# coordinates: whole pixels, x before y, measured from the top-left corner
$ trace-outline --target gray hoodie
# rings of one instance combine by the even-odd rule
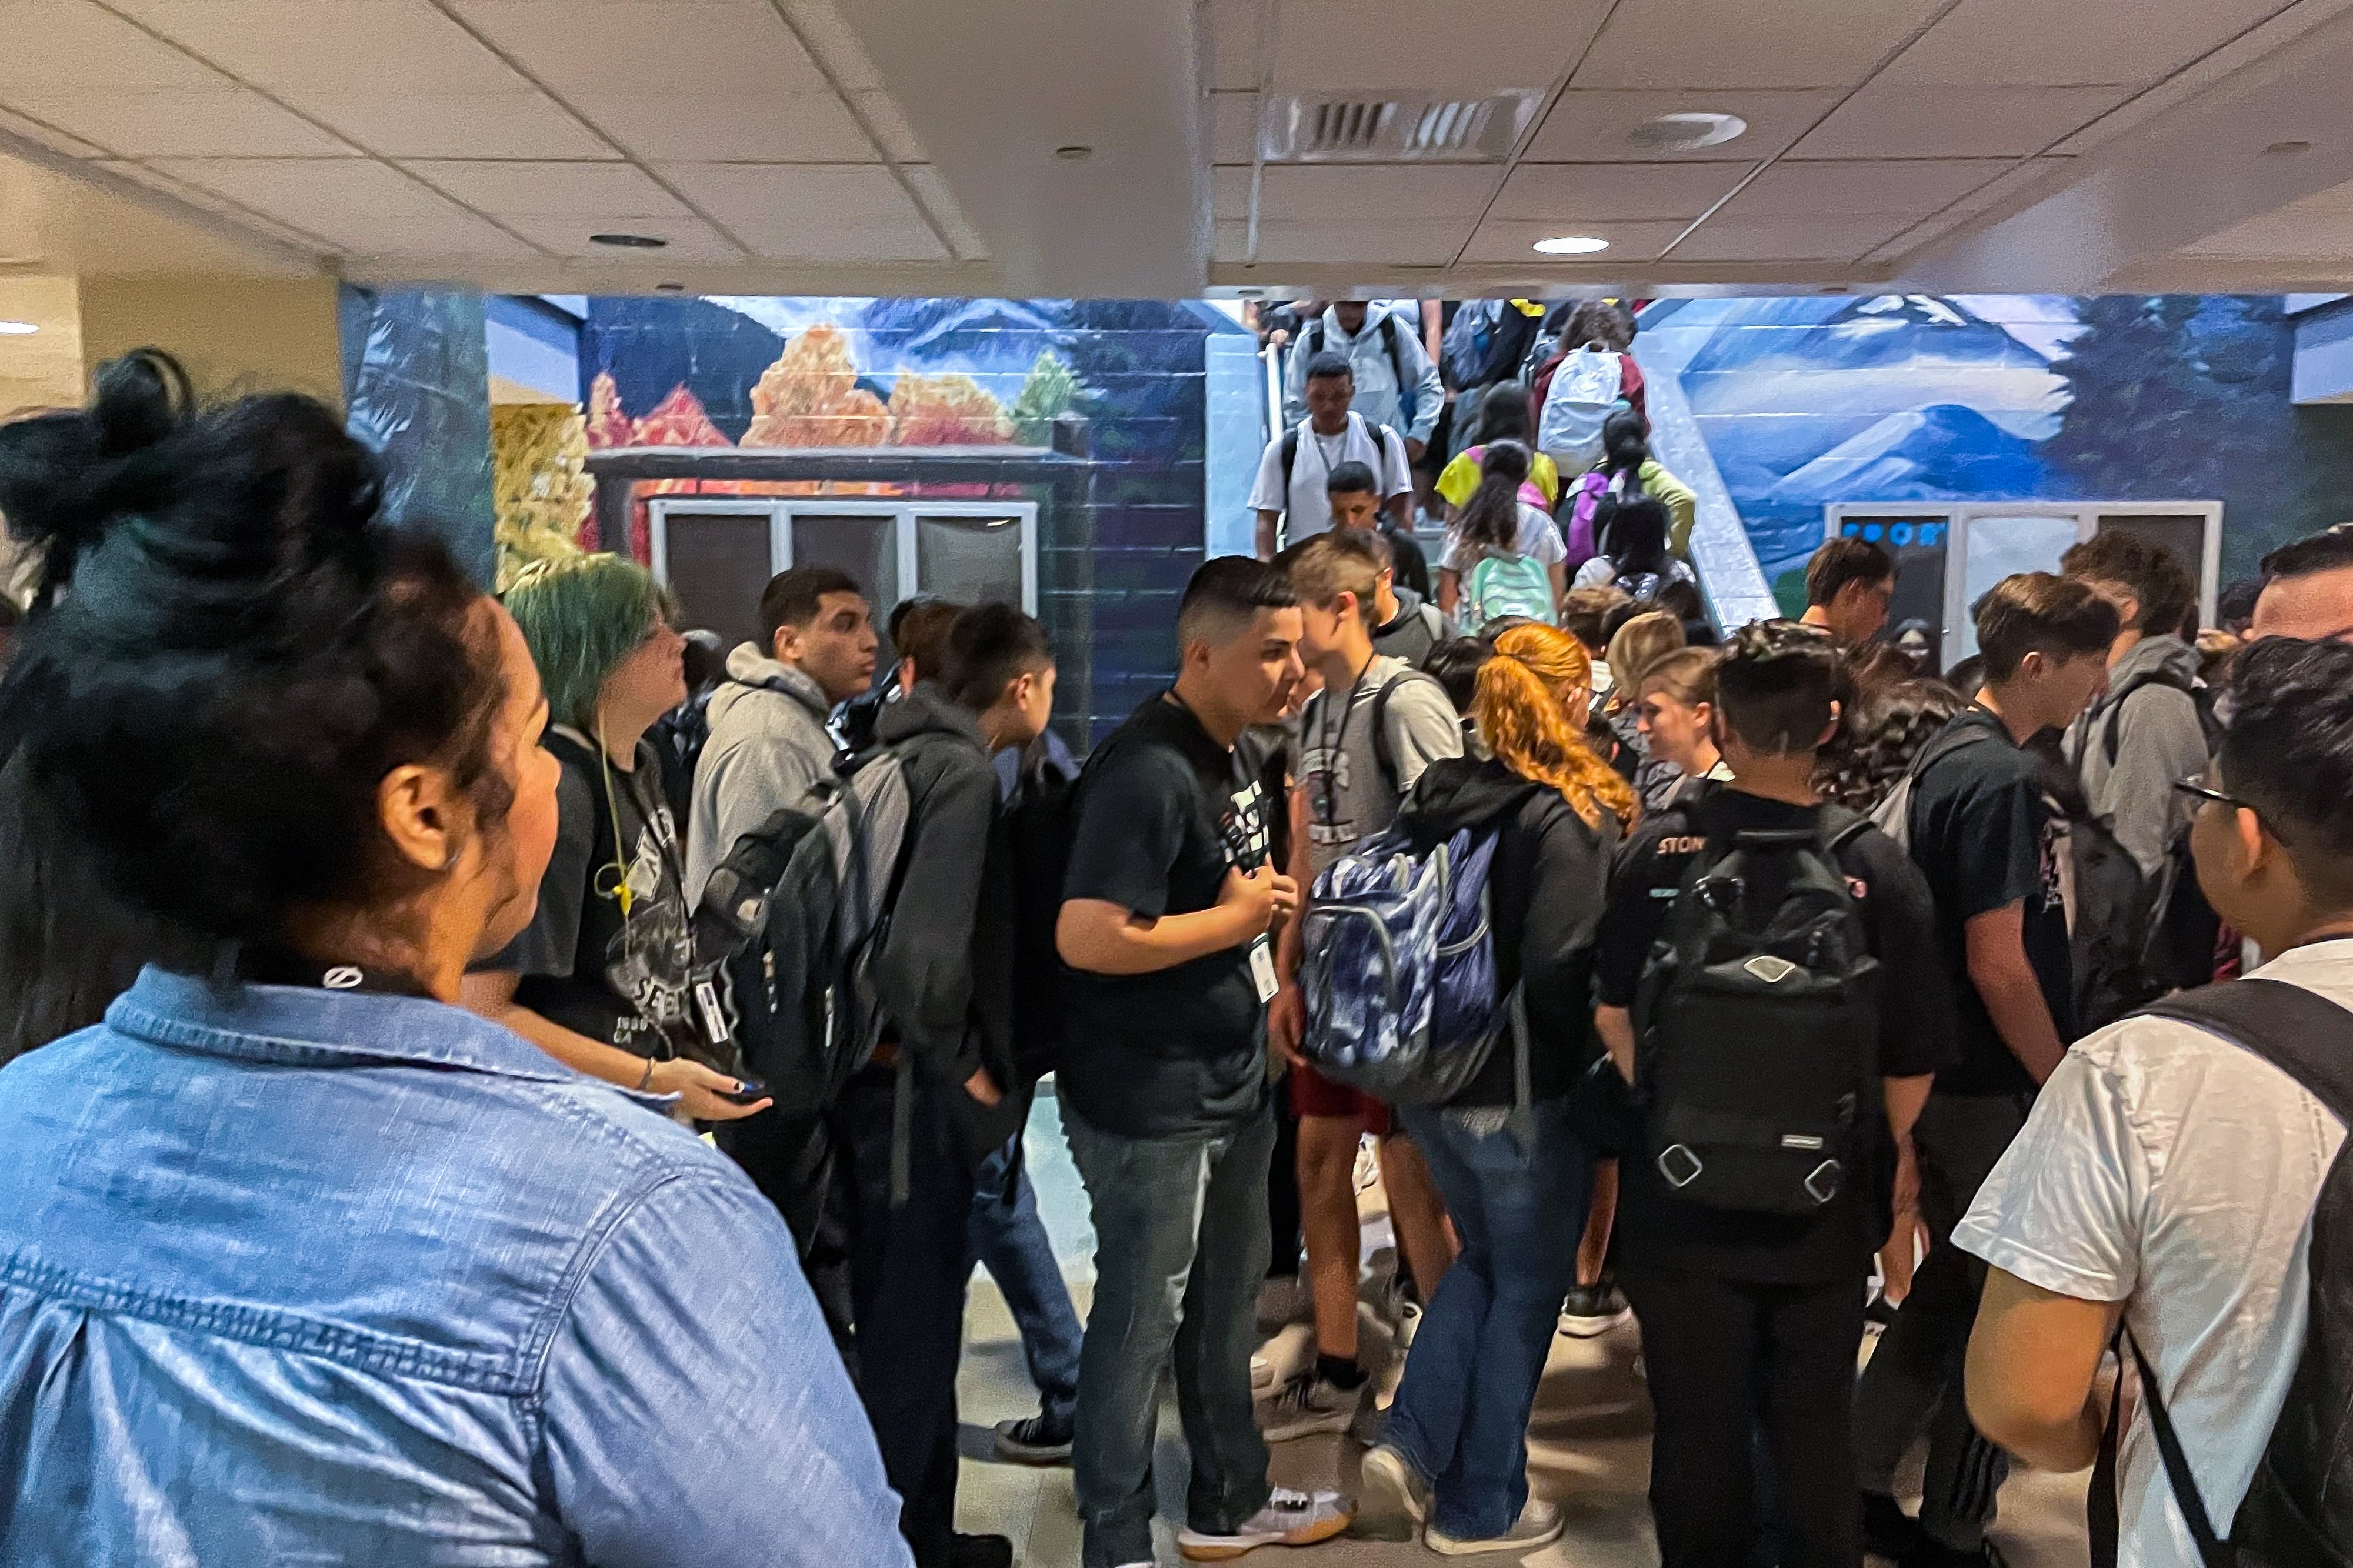
[[[2109,669],[2107,691],[2068,730],[2064,749],[2084,786],[2093,814],[2111,820],[2112,831],[2147,876],[2154,876],[2163,864],[2169,844],[2195,809],[2195,801],[2170,787],[2175,781],[2204,770],[2210,760],[2195,700],[2183,689],[2194,682],[2199,668],[2198,653],[2178,636],[2145,637]],[[2160,672],[2176,686],[2144,684],[2127,692],[2136,680]],[[2111,718],[2116,720],[2115,762],[2110,762],[2106,742]]]
[[[795,804],[815,782],[829,773],[837,745],[826,724],[832,706],[812,676],[765,655],[755,643],[744,642],[729,654],[725,680],[713,692],[708,705],[709,736],[693,777],[684,891],[691,906],[698,902],[708,876],[740,837],[762,826],[776,811]]]

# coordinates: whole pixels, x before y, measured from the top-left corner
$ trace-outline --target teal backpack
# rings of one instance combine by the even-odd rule
[[[1531,555],[1517,553],[1484,553],[1471,570],[1463,584],[1460,620],[1466,630],[1473,632],[1495,620],[1509,617],[1535,620],[1550,626],[1558,625],[1551,579],[1545,565]]]

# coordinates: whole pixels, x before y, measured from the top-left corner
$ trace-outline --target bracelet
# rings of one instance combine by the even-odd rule
[[[649,1088],[651,1077],[656,1064],[655,1058],[649,1057],[646,1061],[646,1065],[639,1083],[637,1087],[638,1092],[646,1092]]]

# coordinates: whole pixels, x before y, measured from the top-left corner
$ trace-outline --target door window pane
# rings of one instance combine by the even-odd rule
[[[1947,514],[1868,516],[1848,513],[1840,521],[1841,536],[1862,539],[1886,549],[1896,562],[1897,577],[1883,635],[1892,639],[1907,623],[1918,621],[1926,627],[1930,648],[1941,654],[1944,627],[1944,598],[1949,521]]]
[[[743,641],[760,641],[759,598],[771,574],[769,518],[765,514],[705,511],[676,507],[665,511],[667,572],[670,586],[680,601],[684,629],[705,628],[717,633],[729,649]]]
[[[2147,539],[2175,554],[2202,594],[2214,585],[2203,582],[2205,517],[2198,514],[2148,512],[2145,513],[2101,513],[2097,521],[2098,531],[2122,531]]]
[[[1978,651],[1970,608],[1988,591],[2009,575],[2029,572],[2058,572],[2062,555],[2078,538],[2078,525],[2074,517],[2025,514],[1977,516],[1967,520],[1965,579],[1960,632],[1962,658]]]
[[[1021,520],[1018,517],[919,516],[916,522],[920,586],[923,591],[962,605],[998,602],[1024,608],[1021,545]]]
[[[888,514],[822,514],[797,511],[792,519],[793,566],[826,565],[841,570],[860,586],[879,623],[902,595],[899,582],[895,517]]]

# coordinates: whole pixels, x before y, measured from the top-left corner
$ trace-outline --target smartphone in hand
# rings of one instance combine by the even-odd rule
[[[723,1092],[720,1097],[734,1104],[743,1105],[753,1104],[768,1098],[770,1091],[762,1081],[749,1078],[738,1079],[739,1087],[732,1092]]]

